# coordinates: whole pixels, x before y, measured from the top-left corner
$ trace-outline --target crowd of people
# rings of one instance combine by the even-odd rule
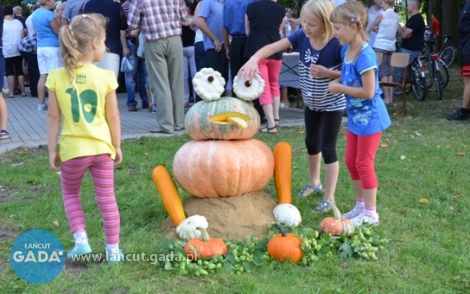
[[[423,50],[424,21],[419,11],[419,0],[409,0],[407,10],[411,14],[405,25],[401,26],[392,0],[375,0],[373,6],[367,8],[359,1],[310,0],[303,5],[298,20],[286,16],[285,9],[273,0],[140,1],[128,0],[122,3],[111,0],[69,0],[65,6],[52,0],[40,0],[31,15],[24,21],[18,8],[0,7],[0,28],[3,51],[0,57],[0,72],[4,72],[8,81],[8,97],[13,97],[17,87],[20,95],[26,95],[22,61],[27,60],[31,95],[39,97],[38,111],[48,110],[48,146],[51,169],[61,173],[61,185],[65,209],[76,246],[68,253],[68,257],[90,253],[83,211],[80,204],[80,187],[84,172],[89,169],[95,182],[96,198],[103,217],[107,253],[111,256],[110,263],[119,261],[119,212],[114,194],[113,166],[122,161],[119,113],[116,96],[121,58],[128,57],[134,69],[125,72],[125,83],[128,96],[126,103],[129,111],[137,111],[136,91],[140,94],[141,108],[148,109],[158,108],[156,117],[158,125],[149,132],[171,134],[184,128],[184,109],[197,94],[191,92],[190,79],[201,68],[210,67],[220,72],[226,81],[237,75],[249,82],[258,71],[265,82],[264,91],[253,105],[266,120],[266,126],[259,131],[266,133],[277,133],[280,125],[279,110],[282,101],[279,80],[282,52],[294,47],[299,53],[299,80],[304,104],[305,134],[308,168],[308,182],[298,193],[301,198],[325,191],[324,196],[314,212],[327,212],[335,202],[335,191],[339,173],[337,142],[344,110],[348,116],[345,161],[356,195],[355,207],[343,215],[357,225],[365,223],[378,225],[377,200],[378,180],[373,166],[382,133],[392,124],[385,104],[393,101],[393,92],[380,90],[379,81],[399,81],[404,73],[390,67],[390,57],[397,47],[395,43],[397,32],[403,41],[399,51],[410,54],[410,62]],[[459,20],[464,88],[463,107],[447,119],[456,120],[469,119],[470,109],[470,5],[467,0]],[[7,104],[0,93],[0,139],[7,139]],[[325,166],[325,190],[320,180],[322,160]],[[378,65],[377,52],[384,54],[382,63]],[[60,148],[56,150],[60,132]]]

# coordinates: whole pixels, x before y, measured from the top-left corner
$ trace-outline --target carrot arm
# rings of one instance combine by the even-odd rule
[[[174,182],[169,172],[166,167],[160,165],[155,167],[152,173],[152,177],[155,185],[159,193],[162,200],[164,206],[170,217],[172,221],[176,227],[184,220],[186,219],[181,198]]]
[[[274,151],[274,157],[275,161],[274,172],[274,178],[276,189],[278,193],[278,200],[279,204],[288,203],[292,203],[292,148],[290,144],[286,142],[280,142],[275,145]]]

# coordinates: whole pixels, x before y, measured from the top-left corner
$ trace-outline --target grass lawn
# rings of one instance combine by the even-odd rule
[[[0,293],[285,293],[289,291],[293,293],[470,293],[470,235],[468,227],[470,203],[469,157],[470,122],[449,122],[444,118],[461,104],[462,84],[456,73],[458,69],[453,67],[452,80],[442,101],[438,101],[435,94],[430,94],[425,102],[418,102],[409,94],[408,117],[402,117],[400,97],[389,108],[394,123],[383,135],[376,161],[376,170],[379,178],[378,207],[381,224],[373,230],[391,241],[378,255],[378,261],[368,261],[361,259],[341,259],[336,255],[328,259],[321,259],[309,267],[268,261],[248,274],[239,275],[222,272],[201,277],[172,274],[157,266],[147,262],[126,262],[116,267],[97,262],[67,263],[58,277],[46,284],[33,285],[23,281],[16,275],[9,263],[10,249],[16,237],[26,230],[38,228],[50,231],[58,237],[67,250],[74,246],[65,215],[61,198],[59,178],[48,166],[47,148],[20,149],[1,155],[0,178]],[[156,165],[163,164],[171,169],[173,155],[189,139],[187,135],[167,138],[147,138],[123,141],[124,162],[117,168],[115,189],[121,215],[121,246],[128,253],[158,253],[165,239],[162,235],[163,224],[167,216],[151,178],[151,171]],[[281,134],[255,136],[272,147],[280,140],[289,142],[293,148],[293,195],[307,182],[307,165],[303,128],[282,128]],[[83,183],[82,200],[86,215],[90,244],[97,252],[104,251],[104,240],[100,214],[95,202],[91,179],[88,175]],[[338,207],[344,211],[353,207],[355,199],[351,183],[344,164],[342,160],[336,195]],[[317,228],[324,215],[311,213],[312,208],[321,201],[319,195],[303,199],[294,196],[293,204],[302,212],[303,226]],[[340,135],[338,150],[341,157],[344,153],[344,126]],[[276,198],[272,180],[264,190]],[[185,198],[189,195],[180,190]]]

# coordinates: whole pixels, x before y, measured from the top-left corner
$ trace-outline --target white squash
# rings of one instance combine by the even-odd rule
[[[219,72],[215,71],[211,68],[203,68],[195,74],[192,82],[194,91],[200,96],[203,100],[208,101],[218,100],[225,91],[225,80]]]
[[[301,222],[301,215],[299,211],[294,205],[286,203],[282,204],[278,204],[274,209],[273,212],[274,217],[277,222],[289,227],[293,228],[298,226]]]
[[[201,238],[201,232],[195,228],[200,227],[206,229],[208,228],[208,224],[207,220],[204,216],[198,215],[194,215],[187,218],[179,224],[177,228],[176,227],[176,231],[178,235],[181,239],[188,240],[194,238]]]
[[[251,81],[246,81],[238,76],[238,75],[234,78],[233,83],[233,90],[237,96],[239,98],[246,101],[256,100],[263,92],[265,86],[265,82],[258,73],[256,73]]]

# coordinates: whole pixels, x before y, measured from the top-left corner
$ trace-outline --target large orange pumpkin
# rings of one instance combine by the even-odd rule
[[[248,139],[246,140],[239,140],[227,141],[221,140],[199,141],[191,141],[182,146],[174,156],[173,167],[173,172],[176,179],[183,188],[189,193],[194,196],[203,198],[208,197],[224,197],[242,195],[251,192],[258,191],[265,187],[273,175],[274,165],[274,157],[270,147],[263,142],[255,139]]]
[[[260,118],[255,108],[248,103],[239,99],[231,97],[222,97],[222,99],[210,101],[201,101],[192,106],[185,117],[185,128],[187,133],[195,140],[199,140],[218,139],[222,140],[243,139],[248,139],[252,137],[258,132],[260,125]],[[246,121],[247,127],[243,128],[227,119],[231,117],[240,118]]]

